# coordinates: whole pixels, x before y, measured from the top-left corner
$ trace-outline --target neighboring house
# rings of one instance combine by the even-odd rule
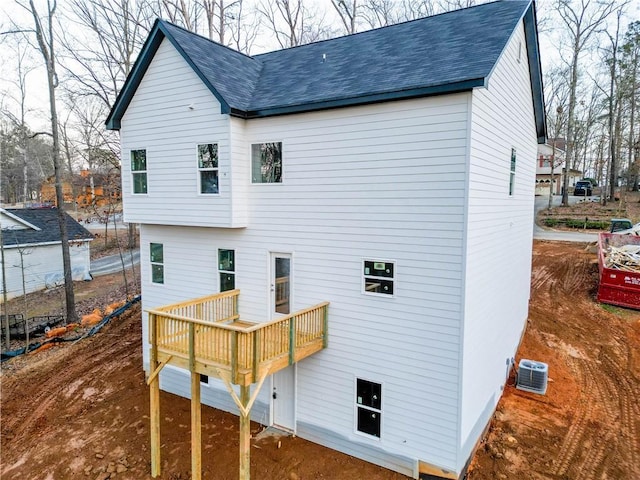
[[[121,201],[120,172],[114,169],[114,173],[110,174],[100,173],[94,173],[87,170],[83,170],[78,174],[73,176],[73,184],[66,180],[62,182],[63,199],[66,205],[73,203],[75,194],[75,201],[78,206],[87,206],[91,205],[101,207],[111,203],[117,203]],[[55,181],[55,177],[51,176],[46,179],[41,186],[40,198],[42,202],[46,202],[56,205]]]
[[[538,195],[548,196],[552,181],[552,170],[553,172],[553,195],[562,195],[565,167],[565,139],[555,139],[555,146],[553,145],[554,139],[550,139],[547,143],[538,145],[538,159],[536,169],[536,187],[535,194]],[[570,192],[572,192],[576,182],[583,177],[582,171],[570,169],[568,183]]]
[[[121,133],[124,221],[141,224],[144,367],[152,383],[152,423],[159,418],[154,387],[159,370],[160,388],[228,411],[239,412],[223,383],[253,383],[271,372],[250,411],[254,421],[286,429],[301,437],[413,477],[460,478],[495,409],[526,324],[530,284],[536,144],[545,142],[546,131],[534,2],[500,1],[327,41],[249,57],[163,21],[157,21],[106,123]],[[321,302],[330,302],[321,350],[301,361],[288,349],[290,367],[242,370],[232,357],[230,374],[225,349],[263,358],[274,340],[252,335],[251,344],[237,344],[250,322],[277,322]],[[180,338],[186,342],[188,317],[234,321],[230,328],[208,322],[190,331],[208,352],[164,349]],[[221,316],[203,308],[209,300],[186,300],[236,288],[241,292],[237,304]],[[281,330],[292,346],[300,332],[289,324]],[[148,320],[165,326],[152,332],[154,349],[150,349]],[[206,339],[222,332],[232,336],[219,345]],[[210,376],[201,388],[196,374]],[[152,435],[152,453],[161,445]],[[235,308],[243,324],[235,326]],[[158,309],[171,301],[181,305]]]
[[[27,293],[63,284],[64,280],[61,240],[57,208],[29,209],[0,209],[0,218],[5,264],[1,275],[6,275],[6,286],[8,298],[12,298],[23,294],[23,271],[24,273],[25,289]],[[90,264],[89,242],[93,239],[93,235],[65,213],[68,234],[73,280],[86,280],[91,278],[89,274]]]

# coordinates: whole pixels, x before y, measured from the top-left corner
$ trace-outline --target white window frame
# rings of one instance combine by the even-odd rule
[[[368,378],[360,376],[354,376],[353,384],[354,386],[353,394],[354,410],[354,420],[353,425],[354,433],[360,437],[366,438],[372,441],[381,442],[383,437],[384,427],[384,418],[383,414],[384,410],[384,400],[385,396],[384,391],[385,389],[384,382],[372,380]],[[377,409],[358,403],[357,392],[358,394],[357,385],[358,380],[364,381],[380,385],[380,393],[381,397],[380,402],[380,409]],[[378,413],[380,417],[380,437],[358,430],[358,408],[363,408],[363,409]]]
[[[251,185],[282,185],[285,181],[285,174],[284,170],[285,160],[285,144],[283,140],[266,140],[262,141],[251,141],[249,145],[249,155],[250,175],[250,179]],[[262,182],[254,181],[253,170],[253,145],[270,144],[268,143],[275,144],[279,143],[281,146],[281,163],[280,182]]]
[[[395,297],[397,289],[397,264],[396,260],[389,259],[385,260],[369,258],[362,258],[360,264],[361,286],[361,294],[385,298],[391,298]],[[389,263],[393,264],[393,277],[380,277],[372,274],[370,275],[365,274],[364,270],[365,266],[365,262],[382,263]],[[367,290],[366,283],[366,278],[381,279],[379,280],[390,281],[393,283],[393,293],[389,294]]]
[[[197,187],[197,191],[198,195],[209,196],[215,196],[220,195],[220,173],[219,169],[220,165],[220,160],[219,156],[220,146],[219,142],[210,142],[206,143],[198,143],[196,146],[196,167],[198,172]],[[216,145],[217,161],[217,167],[200,167],[199,147],[205,145]],[[212,193],[202,192],[202,172],[217,172],[217,184],[218,190],[216,193]]]
[[[165,276],[164,247],[164,243],[156,242],[149,242],[149,250],[150,278],[150,282],[155,285],[165,285]],[[151,261],[151,249],[153,244],[157,245],[161,245],[162,249],[162,262],[155,262]],[[162,282],[155,282],[153,278],[153,266],[162,266]]]
[[[148,150],[145,148],[132,148],[129,152],[129,164],[131,175],[131,191],[132,195],[147,195],[149,190],[148,173]],[[145,151],[145,170],[133,170],[133,151]],[[146,181],[146,192],[135,192],[135,176],[140,174],[144,174]]]
[[[512,146],[511,150],[511,154],[509,166],[509,197],[513,197],[515,192],[516,176],[517,152],[516,148]]]

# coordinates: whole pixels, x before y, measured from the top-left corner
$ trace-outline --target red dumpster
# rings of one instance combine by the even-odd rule
[[[627,267],[614,265],[612,261],[613,251],[622,248],[632,249],[636,246],[640,247],[640,236],[627,234],[623,235],[607,233],[600,233],[598,242],[599,286],[597,296],[599,302],[640,310],[640,265]]]

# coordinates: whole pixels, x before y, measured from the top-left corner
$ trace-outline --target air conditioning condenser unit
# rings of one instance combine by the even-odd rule
[[[546,393],[548,378],[548,366],[546,363],[525,359],[519,361],[516,387],[517,389],[543,395]]]

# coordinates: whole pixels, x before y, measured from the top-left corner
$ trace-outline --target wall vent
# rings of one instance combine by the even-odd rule
[[[519,362],[516,388],[522,390],[543,395],[546,393],[548,377],[548,364],[527,359],[523,359]]]

